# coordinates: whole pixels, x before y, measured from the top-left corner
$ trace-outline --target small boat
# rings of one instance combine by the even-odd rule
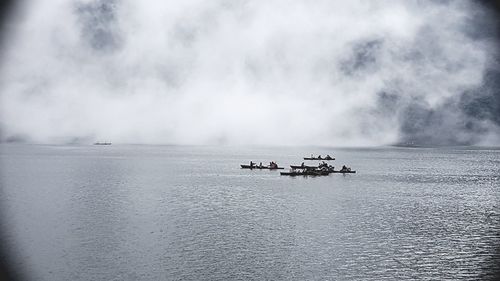
[[[289,166],[293,169],[298,169],[315,170],[329,170],[329,171],[334,169],[334,167],[325,163],[321,164],[321,163],[317,166],[299,165],[291,165]]]
[[[352,170],[349,168],[343,168],[343,169],[335,171],[336,170],[329,171],[332,173],[356,173],[356,171]]]
[[[267,169],[272,170],[281,169],[285,169],[282,167],[271,167],[267,166],[251,165],[253,166],[247,165],[242,165],[244,164],[240,165],[242,169]]]
[[[318,170],[311,170],[297,171],[291,170],[293,171],[285,172],[280,172],[280,175],[295,176],[324,176],[329,175],[329,173],[328,171]]]
[[[113,143],[109,142],[95,142],[94,145],[110,145]]]
[[[339,170],[337,171],[331,171],[331,173],[345,173],[343,174],[348,173],[356,173],[356,171],[348,170]]]
[[[321,160],[328,161],[335,160],[335,158],[333,157],[324,157],[326,158],[318,157],[305,157],[302,159],[307,160]]]
[[[317,166],[300,165],[291,165],[289,166],[293,169],[298,169],[311,168],[309,169],[313,168],[317,168]]]

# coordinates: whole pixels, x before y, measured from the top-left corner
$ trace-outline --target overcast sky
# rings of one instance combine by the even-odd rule
[[[106,140],[116,143],[199,144],[375,145],[411,142],[430,144],[500,144],[500,99],[495,82],[499,72],[492,12],[471,1],[328,1],[282,0],[260,1],[228,0],[141,1],[125,0],[107,1],[33,0],[15,8],[9,19],[0,68],[1,120],[2,140],[42,143],[89,143]]]

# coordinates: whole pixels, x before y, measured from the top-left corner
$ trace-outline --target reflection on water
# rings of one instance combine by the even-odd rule
[[[1,148],[3,229],[7,231],[6,242],[16,252],[16,263],[31,280],[198,280],[202,279],[335,280],[472,280],[482,277],[495,258],[493,247],[499,243],[499,222],[500,150],[470,149],[414,149],[392,148],[364,149],[286,148],[195,147],[179,146],[44,146],[3,144]],[[301,164],[301,157],[310,153],[335,154],[334,166],[349,164],[359,172],[354,175],[333,174],[327,177],[281,177],[277,171],[252,171],[239,169],[239,163],[277,161],[280,165]]]

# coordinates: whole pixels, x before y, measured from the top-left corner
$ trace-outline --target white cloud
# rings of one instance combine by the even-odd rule
[[[104,9],[95,1],[28,1],[23,10],[25,16],[14,24],[8,39],[1,73],[2,123],[3,137],[21,136],[35,142],[62,142],[77,138],[87,141],[104,140],[139,143],[209,143],[375,145],[396,142],[399,136],[398,108],[390,114],[373,114],[381,91],[397,95],[401,107],[416,97],[435,109],[451,97],[458,96],[465,90],[480,85],[492,49],[487,42],[470,38],[464,34],[463,24],[477,7],[468,2],[437,3],[433,1],[199,1],[104,1]]]

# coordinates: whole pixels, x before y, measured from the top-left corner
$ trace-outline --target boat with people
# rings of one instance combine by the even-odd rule
[[[334,170],[331,171],[331,173],[356,173],[356,171],[355,170],[351,170],[351,168],[344,165],[343,165],[342,169],[336,171]]]
[[[303,175],[304,176],[324,176],[329,175],[333,170],[334,172],[334,167],[330,165],[323,161],[323,163],[321,163],[317,166],[308,166],[303,163],[300,165],[290,165],[292,169],[288,172],[283,172],[279,173],[282,175],[295,176]]]
[[[301,170],[296,170],[292,169],[291,171],[287,172],[280,172],[280,175],[295,176],[325,176],[329,175],[329,172],[328,171],[320,170],[311,170],[307,169]]]
[[[311,153],[311,156],[309,157],[305,157],[302,159],[307,160],[327,160],[325,161],[335,160],[335,158],[330,156],[330,155],[325,156],[324,158],[320,155],[319,155],[316,157],[314,157]]]
[[[284,169],[284,167],[279,167],[276,162],[273,161],[268,164],[270,165],[266,166],[262,165],[262,161],[258,166],[255,162],[250,161],[250,165],[243,165],[245,164],[240,165],[242,169],[266,169],[273,170],[280,169]]]
[[[110,145],[113,143],[109,142],[95,142],[94,145]]]
[[[302,161],[301,165],[291,165],[289,166],[293,169],[297,169],[312,168],[316,168],[316,166],[313,166],[305,165],[304,161],[303,163]]]
[[[280,169],[284,169],[284,167],[276,167],[262,166],[262,167],[255,165],[256,166],[245,165],[241,164],[243,165],[240,165],[242,169],[267,169],[271,170]]]
[[[352,170],[337,170],[335,171],[331,171],[331,173],[344,173],[342,174],[349,173],[356,173],[356,171]]]

